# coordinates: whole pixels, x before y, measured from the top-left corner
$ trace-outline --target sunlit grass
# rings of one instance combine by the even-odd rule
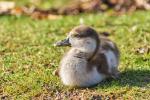
[[[95,28],[99,32],[107,31],[111,33],[110,38],[116,42],[121,52],[121,62],[119,67],[122,74],[119,80],[107,80],[103,82],[91,89],[92,90],[97,93],[104,94],[109,94],[113,93],[122,98],[140,99],[148,99],[150,92],[150,53],[145,53],[143,54],[137,53],[138,48],[146,46],[150,46],[150,12],[136,12],[128,15],[116,16],[110,16],[106,14],[86,14],[74,16],[65,16],[59,19],[53,20],[46,20],[48,19],[40,20],[34,20],[28,17],[24,16],[19,17],[9,16],[0,16],[0,79],[0,96],[8,96],[8,98],[21,99],[27,99],[37,95],[45,93],[54,94],[58,91],[69,91],[71,88],[64,87],[60,81],[60,79],[52,75],[52,73],[59,65],[60,60],[64,53],[67,48],[59,48],[53,47],[53,43],[59,40],[64,38],[67,32],[75,26],[80,24],[80,19],[82,18],[84,23]],[[81,89],[76,89],[79,91]],[[54,95],[49,95],[52,97]]]

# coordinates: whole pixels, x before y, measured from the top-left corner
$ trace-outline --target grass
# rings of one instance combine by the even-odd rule
[[[0,95],[1,99],[13,99],[17,100],[27,99],[58,98],[68,99],[71,98],[80,98],[80,97],[88,99],[100,98],[107,99],[119,99],[142,100],[147,100],[150,96],[150,53],[141,54],[137,52],[138,48],[147,48],[144,46],[150,46],[150,12],[146,11],[139,11],[131,14],[127,14],[119,16],[112,16],[108,14],[86,14],[74,16],[63,16],[62,18],[54,20],[34,20],[28,17],[24,16],[17,17],[13,16],[0,16]],[[75,26],[80,24],[80,19],[82,18],[85,24],[92,26],[99,32],[107,31],[111,33],[110,39],[116,42],[121,52],[121,62],[119,68],[121,72],[121,77],[117,80],[109,79],[92,88],[82,89],[79,88],[77,89],[63,86],[58,77],[52,75],[52,73],[59,65],[60,60],[67,48],[63,48],[53,47],[53,43],[65,37],[65,33],[67,32]]]

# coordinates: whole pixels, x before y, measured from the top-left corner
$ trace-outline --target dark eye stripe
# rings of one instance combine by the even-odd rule
[[[80,38],[89,37],[91,35],[79,34],[75,34],[74,37]]]

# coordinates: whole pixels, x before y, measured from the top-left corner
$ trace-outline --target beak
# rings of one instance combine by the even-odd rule
[[[54,46],[71,46],[70,41],[69,43],[69,38],[66,38],[66,39],[59,41],[54,44]]]

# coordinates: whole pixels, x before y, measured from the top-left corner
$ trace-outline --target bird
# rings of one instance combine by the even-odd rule
[[[66,39],[59,41],[55,43],[55,46],[61,47],[62,46],[70,46],[70,48],[68,52],[64,54],[63,58],[61,60],[59,69],[57,70],[60,78],[63,84],[67,86],[80,87],[90,87],[100,83],[102,81],[108,78],[118,78],[120,73],[118,68],[119,64],[120,56],[120,52],[116,44],[109,39],[105,36],[100,36],[95,29],[89,26],[85,25],[81,25],[74,27],[67,35]]]

